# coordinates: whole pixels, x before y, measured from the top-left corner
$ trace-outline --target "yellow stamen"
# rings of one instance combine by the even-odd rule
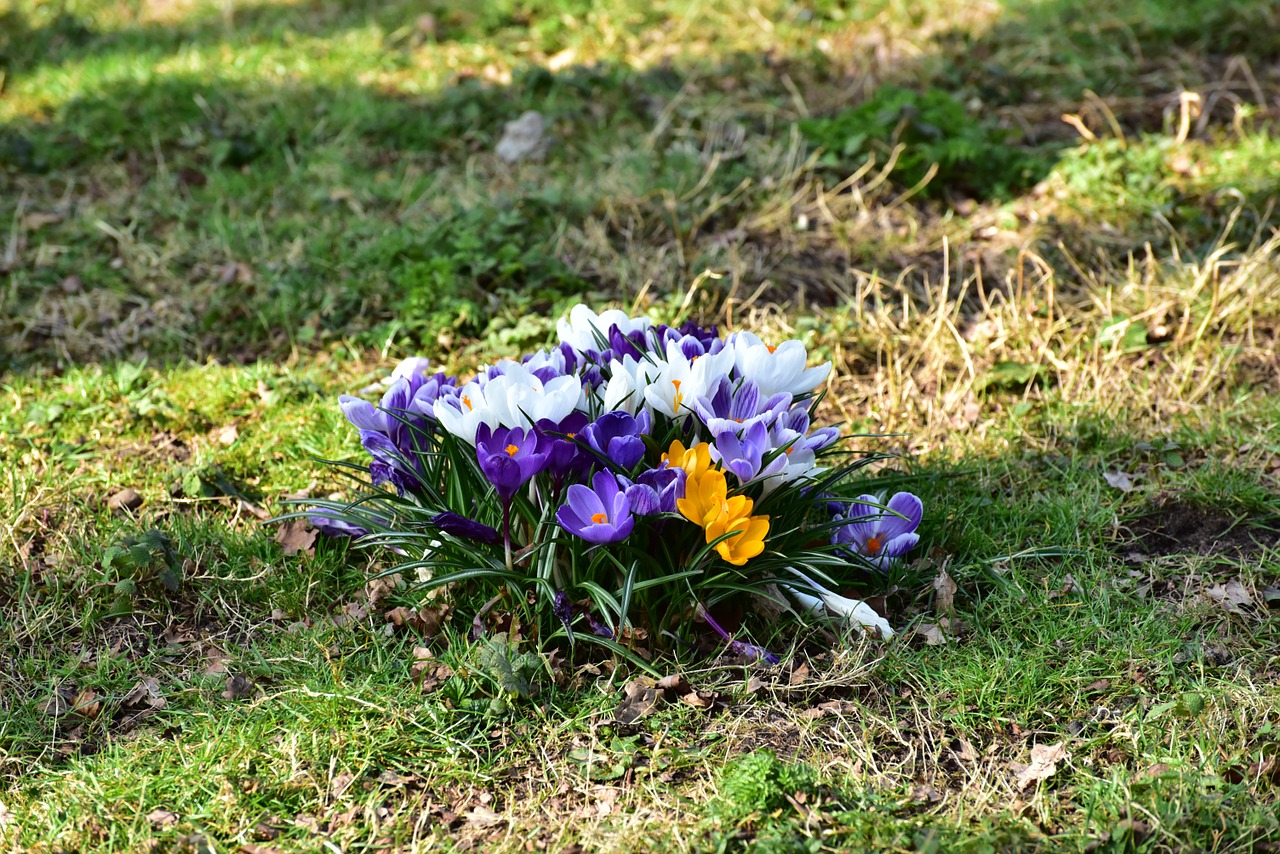
[[[461,399],[463,403],[466,407],[468,411],[472,411],[473,407],[468,395],[462,395]]]
[[[591,518],[592,523],[597,524],[602,524],[608,521],[606,513],[594,513]]]
[[[514,457],[518,453],[519,449],[515,444],[508,444],[504,450],[509,456]]]

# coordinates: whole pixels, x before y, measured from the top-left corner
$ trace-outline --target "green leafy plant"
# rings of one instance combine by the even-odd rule
[[[946,92],[931,88],[920,91],[884,85],[865,103],[828,117],[801,120],[799,129],[811,143],[824,149],[823,164],[846,169],[872,155],[882,164],[901,146],[892,174],[901,185],[912,186],[922,183],[936,165],[936,172],[922,192],[936,197],[953,191],[979,198],[1003,198],[1037,181],[1051,165],[1045,154],[1012,145],[1010,132],[971,114],[964,104]]]
[[[182,560],[171,538],[162,530],[152,529],[138,535],[125,538],[105,549],[100,562],[105,583],[113,585],[114,598],[108,610],[108,615],[126,614],[132,611],[133,601],[141,586],[157,583],[170,593],[178,592],[182,579]]]
[[[396,309],[397,324],[417,340],[435,342],[442,336],[476,337],[485,334],[489,322],[500,314],[501,301],[496,294],[509,291],[521,292],[529,314],[547,313],[556,297],[583,290],[587,284],[550,250],[546,229],[533,206],[515,205],[495,215],[491,209],[459,210],[396,249],[390,278],[397,292],[403,295]],[[503,327],[519,326],[504,322]]]

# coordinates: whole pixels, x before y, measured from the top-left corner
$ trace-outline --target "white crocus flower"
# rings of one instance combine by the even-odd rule
[[[638,360],[628,354],[621,359],[613,359],[610,364],[610,378],[604,389],[603,398],[604,411],[624,411],[634,416],[644,403],[646,391],[650,384],[662,375],[666,364],[652,356],[653,361],[646,359]]]
[[[585,305],[579,304],[571,310],[567,319],[560,319],[557,324],[557,331],[562,343],[566,343],[579,352],[591,350],[598,351],[606,348],[609,331],[616,324],[624,335],[638,331],[647,331],[652,324],[647,317],[632,318],[620,310],[608,310],[597,314]]]
[[[788,566],[788,570],[803,580],[803,584],[785,584],[781,585],[804,609],[817,613],[826,613],[843,621],[854,625],[864,632],[870,629],[875,629],[883,640],[893,637],[894,632],[888,622],[863,601],[841,596],[829,590],[798,570]]]
[[[796,396],[812,391],[825,381],[832,367],[830,362],[811,368],[806,368],[807,352],[801,341],[789,340],[775,346],[766,344],[753,333],[739,332],[733,335],[731,340],[735,363],[741,378],[756,382],[762,399],[780,392],[788,392]]]
[[[692,360],[686,357],[676,341],[668,341],[666,345],[666,361],[660,374],[644,390],[646,405],[654,412],[672,418],[683,419],[690,415],[693,401],[710,393],[712,386],[731,371],[734,365],[734,352],[727,347],[718,353],[696,356]]]
[[[498,364],[496,373],[482,385],[474,380],[463,387],[455,397],[437,399],[433,408],[434,416],[448,432],[474,445],[479,424],[487,424],[490,428],[505,427],[529,428],[544,418],[559,423],[577,406],[582,395],[581,381],[575,376],[556,377],[545,384],[522,365],[509,359]]]
[[[486,391],[490,383],[483,387],[473,379],[461,388],[456,396],[438,398],[433,405],[433,414],[440,425],[449,433],[473,445],[479,425],[483,423],[490,423],[491,414],[486,398]]]

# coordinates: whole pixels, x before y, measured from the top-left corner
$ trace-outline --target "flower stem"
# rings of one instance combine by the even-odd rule
[[[506,567],[509,572],[513,570],[513,558],[511,544],[510,519],[510,514],[511,506],[510,502],[504,502],[503,509],[503,528],[505,559]]]

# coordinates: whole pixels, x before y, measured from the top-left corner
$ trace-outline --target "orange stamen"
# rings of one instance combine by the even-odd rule
[[[508,444],[504,450],[509,456],[514,457],[518,453],[519,449],[515,444]]]
[[[778,345],[766,345],[766,346],[768,350],[772,355],[776,350]]]
[[[602,524],[607,522],[607,515],[604,513],[594,513],[591,518],[592,523],[597,524]]]
[[[472,411],[473,407],[468,395],[462,395],[461,399],[463,403],[466,407],[468,411]]]
[[[868,539],[866,545],[868,555],[875,556],[881,551],[883,538],[882,536],[873,536]]]

